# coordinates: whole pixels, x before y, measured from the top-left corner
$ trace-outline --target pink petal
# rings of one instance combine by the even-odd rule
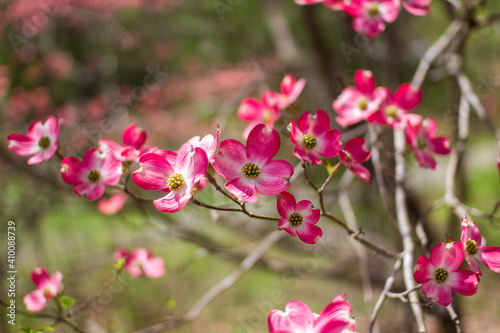
[[[464,258],[464,253],[463,248],[461,244],[457,242],[450,243],[440,243],[435,246],[432,250],[430,255],[430,259],[435,268],[443,268],[449,272],[456,270],[463,262]]]
[[[146,261],[146,262],[142,264],[142,268],[145,275],[151,278],[156,278],[160,277],[165,274],[164,260],[161,258],[151,258]]]
[[[34,268],[31,274],[31,277],[34,284],[38,287],[42,286],[51,279],[47,271],[44,267]]]
[[[322,311],[317,319],[316,318],[315,329],[319,332],[330,332],[328,328],[333,328],[329,323],[335,323],[334,326],[339,325],[338,321],[343,322],[345,325],[350,326],[355,324],[352,319],[351,314],[352,309],[348,301],[343,297],[339,295],[326,307]],[[356,327],[352,326],[352,330]]]
[[[169,213],[173,213],[178,211],[184,207],[191,198],[193,196],[191,195],[192,187],[191,189],[187,189],[181,193],[177,193],[173,191],[169,193],[165,196],[161,198],[154,200],[153,202],[156,208],[162,212]]]
[[[30,155],[38,153],[41,149],[38,144],[38,142],[31,138],[27,136],[19,134],[11,134],[7,137],[8,143],[8,148],[15,153],[19,155],[24,156]]]
[[[101,150],[106,151],[108,150],[113,152],[117,158],[120,158],[123,151],[124,151],[124,147],[123,147],[114,141],[109,139],[101,139],[98,141],[98,145]]]
[[[81,162],[77,159],[73,157],[65,157],[62,161],[61,175],[64,181],[68,184],[73,185],[77,185],[85,181],[86,173],[87,171],[83,167]]]
[[[478,260],[480,261],[491,270],[496,273],[500,273],[500,247],[491,247],[487,246],[489,247],[480,247],[478,254],[476,255]]]
[[[32,123],[31,123],[28,129],[28,137],[29,137],[37,141],[43,137],[45,135],[46,131],[45,127],[42,123],[41,121],[36,121]]]
[[[370,173],[368,169],[359,164],[352,164],[348,169],[352,172],[358,177],[369,184],[370,182],[371,173]]]
[[[425,167],[433,169],[437,169],[437,164],[435,160],[429,152],[424,150],[425,151],[419,150],[414,148],[414,153],[417,160],[417,161],[421,167]]]
[[[165,158],[155,153],[147,153],[142,155],[139,162],[142,167],[133,173],[133,180],[140,188],[148,190],[160,190],[168,187],[168,179],[175,171]]]
[[[479,282],[479,278],[477,274],[468,269],[463,269],[461,270],[457,270],[453,272],[449,272],[449,277],[446,283],[450,285],[452,289],[461,294],[466,296],[470,296],[476,293],[478,286]]]
[[[301,333],[309,331],[313,326],[314,320],[314,316],[310,308],[304,303],[297,301],[290,301],[286,307],[285,312],[278,310],[272,310],[268,317],[268,325],[270,333],[286,332]]]
[[[446,283],[438,283],[434,280],[429,280],[429,281],[422,283],[422,290],[423,292],[429,300],[434,301],[444,306],[448,306],[451,302],[452,298],[452,294],[451,287]]]
[[[248,180],[245,176],[241,176],[243,177],[233,179],[225,183],[225,187],[231,194],[244,201],[250,203],[255,203],[258,199],[258,192],[254,183],[254,180]]]
[[[423,256],[420,256],[414,268],[414,278],[417,283],[424,283],[434,278],[435,271],[435,267],[432,263],[427,257],[422,255]]]
[[[283,230],[288,233],[293,237],[295,237],[297,234],[297,228],[291,226],[288,218],[283,218],[278,221],[278,230]]]
[[[47,302],[46,298],[45,298],[42,290],[38,289],[37,289],[24,297],[23,301],[25,304],[28,311],[33,312],[37,312],[43,310],[47,303]]]
[[[52,144],[49,149],[40,149],[40,152],[29,159],[27,163],[29,165],[37,164],[41,163],[45,160],[50,160],[55,153],[58,147],[58,146],[57,142],[56,144]]]
[[[308,200],[302,200],[297,203],[296,208],[296,212],[303,216],[304,222],[306,222],[312,224],[316,224],[319,220],[321,213],[319,208],[314,208],[312,203]]]
[[[338,155],[339,152],[342,148],[342,138],[339,131],[336,129],[330,129],[323,135],[317,137],[317,144],[315,148],[318,152],[318,153],[327,158],[332,158]]]
[[[183,144],[179,150],[174,168],[175,172],[182,174],[186,182],[191,182],[195,183],[201,180],[202,177],[206,174],[208,167],[208,161],[206,152],[200,148],[195,148],[188,142]]]
[[[296,201],[293,195],[285,191],[277,195],[277,208],[278,212],[283,218],[288,219],[292,213],[296,212]]]
[[[449,154],[452,150],[450,146],[450,140],[448,137],[444,136],[439,136],[441,137],[434,138],[432,141],[432,151],[436,153],[441,155],[445,155]]]
[[[257,100],[252,98],[247,98],[242,101],[238,109],[237,114],[240,119],[244,121],[251,122],[258,119],[260,120],[262,111],[262,107],[261,103]]]
[[[313,224],[305,223],[303,223],[300,228],[297,228],[297,233],[300,239],[304,242],[308,244],[314,244],[319,240],[322,235],[322,229],[317,226]]]
[[[394,98],[394,102],[399,106],[405,110],[408,111],[416,107],[420,102],[422,98],[422,91],[418,88],[413,88],[410,83],[405,83],[400,86],[397,90]]]
[[[147,136],[146,131],[140,128],[135,124],[130,124],[124,131],[122,141],[124,146],[131,147],[132,147],[137,150],[139,150],[147,139]]]
[[[345,150],[351,154],[353,161],[351,162],[356,163],[360,163],[364,162],[369,159],[371,154],[370,150],[368,150],[365,144],[365,140],[364,139],[360,137],[356,137],[347,142],[344,148],[344,150]]]
[[[259,166],[264,165],[274,157],[277,153],[280,147],[280,138],[279,134],[276,130],[267,128],[264,124],[259,124],[253,128],[248,137],[246,148],[247,156],[247,160],[252,163],[259,165]]]
[[[375,84],[375,79],[372,72],[368,70],[359,70],[354,73],[354,78],[356,85],[360,92],[361,92],[368,95],[373,93],[374,92],[376,83]]]
[[[246,151],[245,146],[236,140],[228,139],[221,142],[218,155],[215,156],[212,165],[217,173],[224,179],[229,180],[243,176],[241,169],[247,162]]]
[[[275,195],[288,189],[290,185],[289,182],[290,177],[294,174],[294,168],[289,162],[282,160],[272,160],[264,166],[260,168],[260,174],[255,180],[255,186],[258,192],[267,195]]]
[[[117,184],[120,179],[123,172],[123,165],[121,161],[115,158],[114,154],[106,153],[103,158],[101,153],[98,157],[102,159],[100,168],[99,170],[101,174],[102,179],[101,181],[103,184],[113,186]]]
[[[128,196],[125,194],[115,194],[117,195],[113,195],[108,199],[102,199],[98,202],[97,207],[98,210],[101,214],[106,215],[113,215],[120,211],[123,208]]]
[[[92,183],[88,181],[77,185],[75,185],[74,190],[75,193],[80,196],[86,196],[88,200],[92,201],[98,199],[104,195],[105,191],[105,186],[104,184],[100,182],[96,183]]]

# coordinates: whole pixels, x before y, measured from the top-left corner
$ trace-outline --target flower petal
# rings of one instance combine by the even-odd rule
[[[296,201],[293,195],[285,191],[278,194],[277,195],[277,208],[278,212],[283,218],[287,219],[291,216],[290,215],[296,212]]]
[[[422,290],[423,292],[429,300],[434,301],[444,306],[448,306],[451,302],[452,298],[452,294],[451,287],[446,283],[438,283],[434,280],[429,280],[429,281],[422,283]]]
[[[477,274],[468,269],[460,269],[462,270],[457,270],[453,272],[449,272],[449,276],[446,282],[450,285],[452,289],[461,294],[466,296],[470,296],[476,293],[478,286],[479,282],[479,278]]]
[[[248,137],[246,148],[247,158],[249,162],[262,166],[272,159],[277,153],[280,147],[280,138],[279,134],[276,130],[267,128],[264,124],[259,124],[253,128]]]
[[[242,172],[241,169],[247,161],[246,154],[246,149],[244,145],[238,141],[230,139],[228,139],[221,142],[218,155],[215,156],[212,165],[217,173],[224,179],[229,180],[237,178],[242,176]]]
[[[258,199],[258,192],[255,185],[253,180],[247,180],[245,176],[233,179],[225,183],[225,187],[231,194],[244,201],[250,203],[255,203]]]
[[[292,301],[287,303],[285,312],[278,310],[272,310],[268,317],[268,325],[270,333],[286,332],[295,333],[300,333],[307,332],[313,328],[314,316],[310,308],[304,303],[297,301]]]
[[[480,247],[479,250],[478,254],[476,256],[479,261],[480,261],[491,270],[496,273],[500,273],[500,247]]]
[[[289,182],[290,177],[294,174],[294,168],[289,162],[282,160],[272,160],[264,166],[260,168],[260,174],[255,180],[255,186],[258,192],[267,195],[275,195],[288,189],[290,185]]]
[[[158,190],[168,188],[168,179],[174,172],[173,168],[164,157],[154,153],[147,153],[142,155],[139,161],[141,166],[138,170],[133,173],[133,180],[140,188],[148,190]]]

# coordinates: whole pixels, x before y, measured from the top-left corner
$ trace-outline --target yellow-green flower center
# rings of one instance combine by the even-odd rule
[[[353,159],[352,155],[347,151],[343,150],[344,153],[347,157],[350,165],[352,163]]]
[[[300,226],[303,222],[303,217],[298,213],[294,213],[290,215],[289,221],[291,226],[296,227]]]
[[[101,175],[99,171],[97,170],[91,170],[88,176],[88,180],[93,183],[95,183],[99,181],[101,177]]]
[[[310,149],[314,148],[317,142],[316,143],[316,138],[312,135],[310,134],[308,134],[303,137],[303,143],[306,148]]]
[[[448,278],[449,273],[443,268],[438,268],[435,272],[435,279],[438,283],[442,283],[446,281]]]
[[[380,12],[378,5],[379,4],[373,3],[372,5],[371,3],[368,9],[368,13],[370,17],[374,18],[379,16]]]
[[[419,149],[425,149],[427,146],[427,140],[426,142],[425,138],[421,137],[417,139],[419,140],[418,141],[417,144]]]
[[[366,99],[362,99],[362,100],[358,102],[358,108],[363,111],[365,111],[368,107],[368,103]]]
[[[466,250],[467,254],[472,255],[474,255],[478,253],[478,247],[476,241],[469,239],[466,244]]]
[[[180,188],[184,183],[184,179],[182,175],[177,173],[172,175],[171,175],[168,180],[168,186],[171,191],[174,191]]]
[[[260,170],[258,166],[252,163],[246,163],[242,168],[241,170],[244,175],[251,178],[255,178],[259,176],[260,174]]]
[[[39,147],[43,149],[48,149],[50,147],[51,141],[49,137],[45,136],[41,138],[38,143]]]
[[[390,105],[385,109],[387,117],[396,119],[398,117],[397,108],[396,106],[392,105]]]

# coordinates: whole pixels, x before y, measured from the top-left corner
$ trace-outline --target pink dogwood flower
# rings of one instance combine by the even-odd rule
[[[385,30],[385,23],[391,23],[397,18],[400,8],[400,0],[352,0],[344,6],[345,12],[354,18],[352,25],[353,28],[356,32],[365,34],[369,38],[375,37],[381,32]]]
[[[342,126],[346,127],[366,119],[378,110],[380,103],[385,99],[387,91],[379,88],[375,89],[376,85],[372,72],[367,70],[359,70],[355,72],[354,78],[356,87],[350,86],[344,89],[340,96],[334,101],[332,107],[338,115],[335,120]]]
[[[217,173],[223,178],[229,181],[225,183],[225,188],[233,195],[243,201],[251,203],[255,203],[258,198],[258,192],[267,195],[275,195],[284,191],[289,188],[289,180],[294,172],[294,168],[289,162],[279,159],[273,160],[280,147],[280,136],[276,130],[267,128],[264,124],[256,125],[249,135],[246,146],[239,142],[231,139],[225,140],[220,144],[219,152],[216,156],[212,164]]]
[[[445,136],[436,137],[437,126],[435,122],[432,118],[428,118],[416,124],[412,124],[409,120],[406,130],[406,135],[407,141],[412,147],[417,160],[420,166],[435,169],[437,168],[437,164],[431,153],[433,152],[439,154],[444,155],[448,154],[452,151],[449,138]]]
[[[132,277],[139,278],[143,274],[150,278],[160,278],[165,272],[164,262],[163,258],[157,257],[153,257],[153,254],[151,250],[143,248],[136,248],[133,252],[129,253],[126,249],[120,248],[114,254],[114,259],[117,261],[123,258],[125,261],[123,267]]]
[[[122,139],[123,146],[114,141],[109,139],[99,139],[99,148],[104,151],[111,151],[119,161],[137,161],[142,154],[152,151],[156,147],[148,146],[144,146],[147,136],[146,131],[140,128],[135,124],[130,124],[124,131]]]
[[[241,102],[237,112],[239,118],[242,120],[250,123],[243,132],[243,138],[247,139],[250,132],[256,125],[263,123],[269,128],[273,128],[274,124],[281,116],[281,111],[294,102],[298,97],[302,91],[306,82],[304,78],[297,80],[290,74],[286,74],[280,85],[281,93],[273,91],[265,91],[262,95],[260,101],[253,98],[246,98]]]
[[[395,129],[404,129],[408,121],[415,124],[421,120],[421,116],[408,113],[408,112],[416,107],[420,103],[422,96],[421,90],[418,88],[413,88],[410,83],[405,83],[398,88],[395,95],[388,88],[382,87],[379,89],[386,89],[385,98],[382,102],[378,111],[369,116],[366,120],[370,123],[388,125]]]
[[[356,137],[347,142],[345,146],[339,153],[339,158],[346,168],[352,172],[358,177],[369,184],[371,175],[369,171],[364,167],[360,164],[366,161],[370,158],[371,154],[370,150],[368,150],[365,144],[365,140],[360,137]]]
[[[42,163],[45,160],[50,160],[55,153],[58,147],[58,140],[60,129],[59,121],[53,116],[49,116],[44,124],[40,121],[36,121],[31,124],[28,129],[27,135],[17,134],[10,134],[7,139],[8,141],[8,148],[15,153],[24,156],[33,155],[28,161],[29,165]]]
[[[278,101],[277,105],[279,109],[284,109],[295,101],[298,97],[302,91],[305,85],[306,81],[303,77],[297,81],[294,76],[290,74],[286,74],[282,81],[280,85],[281,93],[280,97]]]
[[[85,154],[82,161],[72,157],[65,157],[62,162],[61,175],[64,181],[68,184],[74,186],[74,192],[80,196],[86,196],[88,200],[95,200],[100,198],[104,194],[106,185],[113,186],[117,184],[121,177],[123,170],[122,162],[116,159],[112,153],[100,151],[96,148],[91,148]]]
[[[457,242],[453,242],[448,238],[448,243],[440,243],[435,246],[431,252],[430,259],[423,255],[418,260],[414,270],[414,278],[416,282],[422,284],[422,291],[429,300],[434,301],[444,306],[448,306],[451,302],[452,298],[452,289],[463,295],[469,296],[476,293],[479,282],[479,276],[469,269],[458,269],[464,260],[464,252],[461,244]]]
[[[207,154],[202,148],[195,148],[188,142],[182,145],[177,154],[168,151],[160,154],[156,151],[153,153],[147,153],[141,156],[139,161],[140,165],[139,169],[133,173],[133,181],[140,187],[147,190],[163,190],[168,194],[161,198],[154,200],[154,204],[157,209],[163,212],[170,213],[176,212],[183,208],[192,197],[192,193],[196,184],[205,175],[208,168]]]
[[[280,118],[281,114],[278,104],[280,97],[278,93],[271,91],[267,91],[262,94],[261,101],[251,98],[246,98],[241,102],[237,112],[238,117],[242,120],[250,123],[245,129],[242,136],[246,139],[253,128],[259,124],[265,124],[268,128],[273,128],[275,122]]]
[[[351,316],[352,309],[348,301],[343,297],[339,295],[319,314],[313,313],[307,305],[299,301],[292,301],[287,303],[285,312],[276,309],[271,311],[268,317],[268,326],[270,333],[345,333],[354,332],[356,324],[355,320]]]
[[[481,246],[482,240],[481,234],[479,229],[475,222],[469,219],[465,216],[461,221],[461,242],[464,249],[466,259],[473,271],[482,276],[482,273],[477,262],[478,260],[491,270],[497,273],[500,273],[500,247],[486,246]]]
[[[278,212],[282,218],[278,221],[278,230],[284,230],[292,236],[294,237],[298,235],[302,241],[308,244],[315,244],[322,235],[322,230],[315,225],[319,220],[321,213],[319,208],[315,209],[311,202],[307,200],[302,200],[297,203],[293,195],[287,192],[283,192],[277,195],[277,208]]]
[[[292,143],[296,145],[294,149],[294,154],[303,161],[313,164],[321,164],[321,156],[328,158],[336,157],[342,147],[342,138],[338,129],[330,129],[330,119],[327,113],[322,110],[317,110],[314,116],[309,111],[304,113],[299,117],[298,124],[293,119],[290,128],[290,136]]]
[[[423,16],[427,14],[430,10],[430,8],[429,4],[430,4],[432,0],[403,0],[402,6],[410,13],[417,16]]]
[[[26,295],[23,300],[25,304],[28,311],[32,312],[36,312],[40,311],[44,309],[48,301],[57,295],[61,288],[62,274],[58,271],[54,272],[51,277],[48,272],[44,267],[39,267],[41,268],[36,268],[32,271],[31,275],[33,283],[37,286],[37,289],[29,294]]]
[[[201,138],[200,136],[196,136],[187,141],[192,145],[193,148],[200,147],[206,153],[209,163],[212,162],[215,155],[218,144],[219,138],[219,134],[222,132],[217,124],[217,132],[215,138],[212,134],[208,134]]]

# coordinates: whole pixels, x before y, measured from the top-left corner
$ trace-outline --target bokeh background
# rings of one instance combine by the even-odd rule
[[[35,288],[29,277],[31,269],[41,266],[64,275],[65,292],[80,302],[97,293],[114,273],[112,253],[118,248],[148,247],[165,259],[167,273],[159,279],[121,279],[115,291],[73,320],[88,332],[131,332],[159,322],[166,316],[183,316],[203,293],[231,272],[263,236],[276,229],[275,222],[251,219],[242,214],[210,211],[191,205],[176,214],[161,214],[151,205],[129,199],[124,209],[111,217],[98,212],[95,204],[75,195],[59,175],[60,161],[56,158],[41,165],[27,166],[27,159],[9,152],[6,139],[9,133],[25,133],[30,123],[57,114],[63,119],[60,140],[63,155],[80,157],[102,137],[120,141],[124,127],[135,122],[149,133],[147,143],[172,151],[195,135],[215,134],[217,123],[223,131],[220,139],[240,139],[245,125],[235,114],[241,99],[258,96],[266,89],[277,90],[285,72],[308,79],[304,91],[295,104],[286,110],[275,127],[283,136],[279,156],[299,165],[285,127],[303,111],[324,109],[333,117],[332,102],[346,85],[351,85],[355,69],[372,69],[379,84],[394,88],[410,80],[423,53],[446,29],[454,12],[447,1],[432,1],[432,11],[425,17],[413,17],[405,11],[374,41],[354,33],[348,17],[323,6],[298,6],[291,0],[276,1],[226,0],[217,1],[167,0],[64,1],[3,0],[0,5],[0,115],[0,222],[0,253],[6,253],[6,221],[15,220],[17,231],[17,305],[23,309],[22,297]],[[283,309],[289,300],[301,300],[318,313],[337,295],[347,293],[360,332],[366,331],[370,313],[393,263],[368,252],[373,297],[362,291],[358,259],[344,232],[327,221],[319,220],[325,236],[314,247],[289,236],[272,249],[249,273],[202,311],[198,319],[175,328],[171,332],[267,332],[267,313],[274,308]],[[471,134],[459,175],[459,197],[467,204],[489,213],[500,198],[499,175],[495,162],[499,152],[498,143],[473,113]],[[499,125],[500,67],[500,22],[471,30],[462,48],[464,68],[490,117]],[[398,234],[382,204],[377,187],[355,180],[349,191],[359,225],[366,231],[368,238],[395,251],[402,250]],[[456,139],[458,88],[441,67],[430,71],[417,112],[437,119],[441,133]],[[459,298],[457,305],[465,331],[495,332],[500,323],[499,275],[486,271],[476,296]],[[447,158],[438,158],[439,168],[435,171],[421,169],[409,153],[407,175],[411,217],[414,222],[431,203],[443,195]],[[408,306],[389,299],[382,310],[379,323],[382,332],[411,332],[414,328]],[[459,221],[450,208],[443,207],[430,214],[425,223],[433,244],[444,240],[445,232],[459,240]],[[444,332],[453,327],[437,305],[432,305],[426,318],[431,332]],[[500,225],[483,218],[474,218],[491,245],[500,245]],[[299,200],[317,200],[301,176],[289,188]],[[220,205],[231,204],[209,186],[196,195],[205,202]],[[264,196],[251,210],[276,215],[276,198]],[[35,329],[47,326],[51,321],[17,314],[17,324]],[[500,2],[486,1],[476,11],[478,21],[500,11]],[[339,216],[336,177],[325,197],[330,211]],[[0,332],[19,332],[6,323],[4,308],[0,308]],[[319,183],[328,175],[324,167],[316,167],[311,177]],[[383,158],[388,167],[387,182],[392,183],[390,152]],[[5,279],[6,256],[2,255],[0,278]],[[6,299],[6,284],[1,283],[0,299]],[[393,290],[404,291],[400,278]],[[153,199],[156,194],[137,191]],[[70,331],[58,325],[56,332]],[[390,133],[381,139],[390,142]]]

